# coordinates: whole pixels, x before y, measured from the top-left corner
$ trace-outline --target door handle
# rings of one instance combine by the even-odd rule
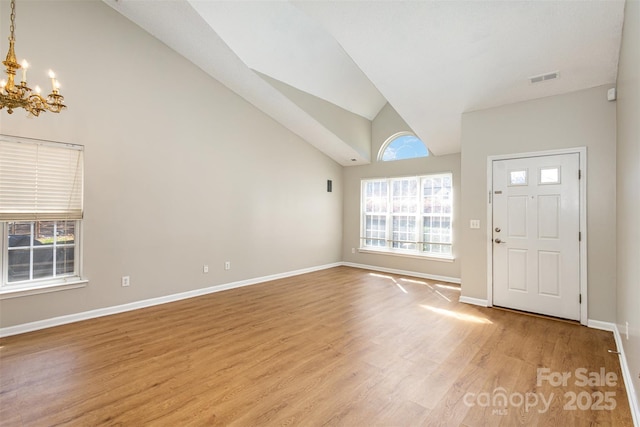
[[[499,238],[494,239],[494,242],[500,244],[505,244],[508,242],[503,241]]]

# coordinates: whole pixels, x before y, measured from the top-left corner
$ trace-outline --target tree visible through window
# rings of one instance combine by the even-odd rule
[[[388,179],[362,180],[361,213],[361,248],[368,249],[414,254],[442,256],[450,256],[452,252],[452,174],[444,174]]]
[[[401,132],[390,137],[382,146],[380,153],[379,160],[384,161],[391,161],[415,158],[426,157],[429,155],[428,150],[423,141],[414,135],[406,132]]]

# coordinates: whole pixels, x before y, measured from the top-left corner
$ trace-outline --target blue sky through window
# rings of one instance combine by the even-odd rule
[[[387,161],[400,160],[414,158],[425,157],[429,155],[426,146],[420,139],[413,135],[401,135],[392,140],[387,146],[382,156],[381,161]]]

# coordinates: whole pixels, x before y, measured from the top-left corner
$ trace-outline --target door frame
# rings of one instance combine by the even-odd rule
[[[493,228],[493,161],[568,154],[579,154],[579,168],[581,175],[579,182],[579,229],[581,233],[581,240],[579,244],[579,256],[580,260],[579,273],[579,283],[581,299],[580,312],[580,323],[586,326],[588,322],[587,250],[587,153],[587,147],[577,147],[564,149],[497,155],[487,156],[487,192],[488,193],[486,219],[487,283],[487,300],[489,308],[493,306],[493,242],[491,237]]]

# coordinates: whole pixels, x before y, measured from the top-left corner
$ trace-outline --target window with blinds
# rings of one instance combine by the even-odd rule
[[[2,249],[1,253],[2,287],[17,286],[23,288],[32,284],[37,285],[63,283],[80,278],[79,257],[79,232],[83,211],[83,146],[20,138],[0,135],[0,224],[2,228]]]
[[[78,220],[82,218],[83,212],[83,147],[78,145],[45,142],[5,137],[0,137],[0,221],[23,220]]]

